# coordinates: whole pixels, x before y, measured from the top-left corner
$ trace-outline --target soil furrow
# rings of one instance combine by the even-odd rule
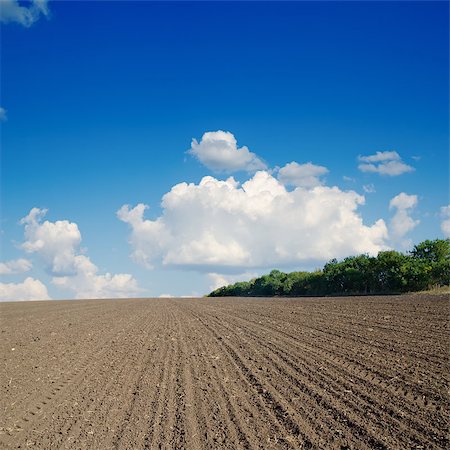
[[[371,413],[375,419],[379,416],[379,410],[387,414],[377,433],[384,433],[388,438],[391,433],[398,433],[405,427],[410,430],[412,441],[408,445],[435,444],[427,435],[431,434],[435,437],[438,430],[432,429],[423,421],[417,419],[417,408],[415,404],[406,400],[404,394],[394,398],[386,390],[387,386],[383,385],[370,383],[367,390],[368,380],[353,371],[351,366],[337,363],[335,359],[319,358],[316,352],[302,346],[294,339],[286,339],[285,333],[272,333],[270,341],[266,341],[265,335],[261,336],[254,331],[261,328],[247,327],[238,321],[247,322],[244,318],[234,317],[240,329],[245,331],[250,338],[269,351],[264,357],[269,357],[271,351],[285,362],[289,370],[294,370],[294,376],[301,375],[300,380],[308,380],[311,386],[320,390],[314,394],[327,392],[332,393],[334,399],[344,403],[363,416]],[[428,408],[430,416],[434,422],[445,422],[444,417],[436,412],[434,408]],[[316,370],[315,376],[311,378],[311,370],[314,366]],[[291,376],[283,372],[283,369],[279,369],[282,377]],[[368,392],[374,392],[378,396],[371,396]],[[272,362],[272,367],[277,367],[277,362]],[[291,349],[289,353],[285,352],[287,348]],[[445,435],[439,438],[445,440]],[[410,398],[415,402],[414,396]],[[273,339],[276,334],[278,339]],[[351,379],[351,383],[346,382]],[[390,422],[390,432],[388,426]]]
[[[0,411],[0,449],[134,450],[160,448],[195,449],[362,449],[445,449],[450,445],[448,431],[448,300],[447,296],[406,295],[398,296],[278,299],[272,298],[141,299],[0,303],[1,360]]]

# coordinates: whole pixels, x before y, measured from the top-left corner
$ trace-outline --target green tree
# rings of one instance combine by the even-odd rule
[[[414,247],[410,253],[414,258],[423,259],[432,262],[439,262],[450,259],[450,239],[436,239],[434,240],[427,240],[422,242]]]
[[[376,261],[375,274],[377,287],[380,292],[400,292],[408,290],[407,285],[408,256],[396,251],[383,251],[378,254]]]
[[[423,290],[435,285],[441,286],[450,284],[450,239],[437,239],[432,241],[428,240],[416,245],[408,255],[395,251],[384,251],[379,253],[376,258],[365,254],[345,258],[341,261],[334,259],[325,264],[323,271],[319,270],[314,272],[294,272],[287,274],[278,270],[273,270],[268,274],[246,282],[240,282],[213,291],[209,296],[282,296],[342,294],[356,293],[401,292]]]

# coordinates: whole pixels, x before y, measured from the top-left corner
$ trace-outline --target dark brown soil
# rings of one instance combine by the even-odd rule
[[[414,449],[448,449],[448,296],[413,295],[409,296],[281,299],[218,298],[214,299],[158,299],[8,303],[0,304],[1,334],[0,448],[79,449],[233,448]]]

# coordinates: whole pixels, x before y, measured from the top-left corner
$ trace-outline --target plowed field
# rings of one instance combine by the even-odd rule
[[[449,449],[447,429],[448,345],[448,296],[413,295],[409,296],[280,299],[221,298],[217,299],[158,299],[7,303],[0,304],[2,369],[0,399],[0,448],[85,449],[229,448],[418,449]]]

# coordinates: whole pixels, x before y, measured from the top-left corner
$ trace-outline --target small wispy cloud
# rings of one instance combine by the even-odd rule
[[[443,220],[442,219],[441,225],[441,229],[445,237],[450,237],[450,203],[449,205],[441,207],[440,212],[440,214]]]
[[[405,173],[414,171],[414,168],[403,162],[399,154],[395,151],[387,151],[383,152],[376,152],[375,154],[366,156],[359,156],[358,160],[362,163],[358,165],[358,169],[363,172],[368,172],[379,173],[380,175],[397,176]]]
[[[234,275],[214,273],[207,273],[208,277],[211,281],[211,285],[209,287],[210,290],[215,290],[222,287],[232,284],[238,281],[245,281],[249,280],[258,276],[258,272],[243,272],[245,273]]]
[[[42,16],[48,17],[49,13],[48,4],[48,0],[33,0],[29,6],[21,6],[17,0],[0,0],[0,22],[5,23],[17,23],[29,28],[34,23]]]
[[[278,180],[283,184],[297,187],[312,188],[323,185],[322,177],[330,171],[326,167],[313,164],[310,162],[303,164],[299,164],[294,161],[279,169]]]
[[[5,108],[1,107],[0,108],[0,121],[6,121],[7,119],[7,112]]]
[[[364,192],[369,193],[374,193],[376,192],[374,184],[369,184],[367,185],[363,185],[363,188]]]
[[[377,152],[373,155],[365,156],[359,156],[359,160],[362,161],[373,163],[386,161],[399,160],[401,159],[399,154],[397,152],[393,151],[386,151],[382,152]]]
[[[0,275],[10,275],[22,273],[29,271],[32,267],[32,262],[26,259],[20,258],[21,259],[12,260],[5,262],[0,262]]]

